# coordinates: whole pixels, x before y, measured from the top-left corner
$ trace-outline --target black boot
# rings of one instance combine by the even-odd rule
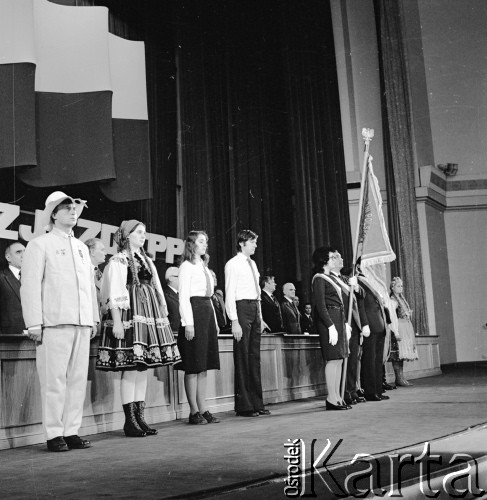
[[[154,435],[158,432],[156,429],[149,427],[144,418],[145,401],[140,401],[135,403],[135,416],[138,424],[141,429],[148,435]]]
[[[125,423],[123,428],[124,432],[127,437],[142,437],[146,436],[146,432],[143,431],[140,427],[135,416],[136,406],[135,402],[131,402],[123,405],[123,409],[125,414]]]

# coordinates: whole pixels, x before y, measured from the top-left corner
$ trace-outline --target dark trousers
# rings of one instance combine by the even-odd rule
[[[369,337],[365,337],[363,343],[363,350],[361,364],[361,378],[362,388],[367,395],[382,394],[382,376],[383,354],[385,339],[385,333],[371,333]]]
[[[235,412],[258,411],[264,408],[262,393],[260,357],[261,331],[261,324],[260,311],[258,301],[241,300],[236,302],[238,320],[242,330],[242,339],[238,342],[234,339],[234,358],[235,372],[234,376],[235,394]]]
[[[346,394],[347,398],[357,398],[356,390],[357,386],[358,364],[358,358],[360,347],[360,332],[354,320],[352,323],[352,332],[349,344],[349,355],[347,364],[346,383]]]

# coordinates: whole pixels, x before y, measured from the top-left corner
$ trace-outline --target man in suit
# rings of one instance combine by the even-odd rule
[[[19,242],[11,242],[5,250],[5,256],[8,266],[0,271],[0,334],[21,334],[25,327],[22,313],[22,309],[20,296],[21,278],[21,267],[25,248],[23,244]]]
[[[96,334],[99,314],[92,266],[87,246],[74,236],[73,230],[85,205],[84,200],[74,199],[58,191],[48,196],[41,217],[41,224],[48,232],[31,240],[27,246],[22,265],[21,298],[24,318],[30,338],[36,342],[36,362],[41,391],[42,421],[49,451],[58,452],[91,447],[89,441],[82,439],[78,434],[82,419],[88,372],[90,341]]]
[[[304,307],[304,313],[301,317],[300,322],[301,330],[303,334],[317,334],[312,314],[312,306],[310,303],[306,303]]]
[[[99,306],[100,316],[105,313],[105,307],[102,303],[101,294],[101,286],[103,277],[103,273],[100,269],[99,266],[105,262],[106,256],[105,246],[101,240],[97,238],[90,238],[85,243],[89,250],[90,256],[91,261],[94,269],[94,278],[96,290],[97,300]],[[99,326],[101,327],[101,323]]]
[[[369,327],[370,335],[363,340],[363,351],[361,363],[361,375],[362,387],[364,391],[364,397],[369,401],[380,401],[384,399],[389,399],[389,396],[383,395],[382,378],[383,354],[386,335],[386,318],[383,299],[379,292],[373,286],[373,284],[362,274],[358,274],[358,280],[360,285],[364,291],[363,304]]]
[[[272,333],[283,331],[283,323],[280,305],[274,294],[276,287],[275,277],[271,275],[266,275],[261,278],[260,285],[262,289],[261,296],[261,305],[263,321],[263,329]]]
[[[295,294],[295,286],[291,283],[287,283],[283,285],[283,299],[281,303],[281,307],[284,331],[290,334],[301,334],[300,319],[300,314],[294,302]]]
[[[166,270],[165,277],[165,284],[163,287],[163,292],[166,300],[168,311],[168,317],[172,331],[177,334],[182,323],[179,310],[179,297],[178,293],[179,283],[179,268],[175,266],[171,266]]]

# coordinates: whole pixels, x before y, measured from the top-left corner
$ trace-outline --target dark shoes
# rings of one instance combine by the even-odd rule
[[[382,400],[389,400],[390,398],[390,397],[384,394],[380,394],[379,396],[381,399]]]
[[[85,440],[81,438],[77,435],[71,435],[73,436],[68,436],[64,437],[64,440],[66,444],[69,449],[84,449],[89,448],[91,447],[91,443],[87,440]]]
[[[62,436],[59,436],[52,439],[48,440],[47,441],[47,447],[49,451],[56,452],[60,452],[69,451],[68,445],[67,444]]]
[[[131,402],[123,405],[123,409],[125,414],[125,421],[123,429],[126,436],[129,437],[146,437],[146,432],[141,429],[138,423],[136,416],[136,406],[135,402]]]
[[[398,388],[394,385],[391,385],[386,382],[383,382],[382,387],[384,391],[397,389]]]
[[[237,410],[236,414],[237,416],[248,417],[257,417],[259,416],[259,412],[251,410],[249,411],[242,411],[238,412]]]
[[[376,394],[365,394],[364,397],[366,400],[367,401],[382,401],[382,397]]]
[[[147,423],[144,416],[145,405],[145,401],[139,401],[134,403],[134,412],[138,426],[140,427],[140,429],[148,435],[155,435],[159,432],[155,428],[151,428]]]
[[[202,425],[207,424],[207,422],[198,411],[194,414],[190,414],[188,423],[192,425]],[[210,412],[206,412],[204,413],[208,413]]]
[[[202,416],[209,424],[214,423],[219,423],[220,421],[219,419],[215,417],[207,410],[202,415]]]
[[[68,451],[71,449],[85,449],[91,447],[91,443],[88,441],[81,438],[77,435],[63,437],[61,436],[48,440],[47,441],[47,447],[49,451],[56,452],[61,452]]]
[[[329,411],[334,411],[347,410],[351,408],[351,407],[338,404],[338,405],[333,404],[327,400],[326,401],[326,410]]]
[[[271,412],[269,410],[265,409],[260,409],[262,410],[258,410],[258,414],[261,415],[271,415]]]

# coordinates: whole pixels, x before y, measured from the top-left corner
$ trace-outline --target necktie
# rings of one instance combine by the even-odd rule
[[[247,261],[251,269],[257,294],[256,299],[259,299],[260,295],[260,287],[259,287],[256,275],[250,257],[247,257]]]
[[[211,297],[212,295],[212,288],[208,271],[207,270],[205,266],[203,269],[205,274],[206,282],[206,295],[207,297]]]
[[[19,271],[18,278],[19,281],[21,281],[21,271]]]
[[[102,273],[98,267],[95,267],[95,280],[98,285],[102,279]]]

